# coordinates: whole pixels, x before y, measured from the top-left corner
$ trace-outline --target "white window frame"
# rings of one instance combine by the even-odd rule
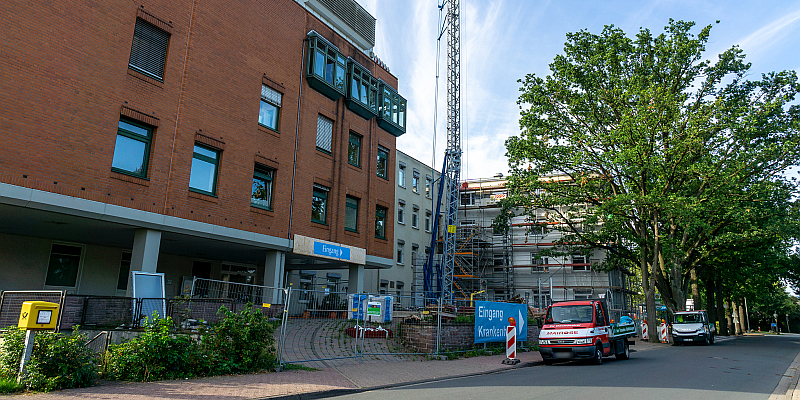
[[[397,221],[400,225],[401,224],[405,225],[405,202],[401,200],[399,201],[398,202]]]

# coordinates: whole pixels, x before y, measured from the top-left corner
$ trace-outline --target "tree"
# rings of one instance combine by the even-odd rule
[[[500,223],[511,216],[510,210],[520,210],[530,216],[537,207],[551,210],[550,218],[568,233],[561,242],[566,252],[572,246],[591,246],[607,250],[606,268],[639,268],[649,316],[655,315],[654,293],[657,288],[670,311],[682,309],[690,283],[697,280],[697,268],[722,248],[728,248],[738,235],[746,235],[755,215],[750,211],[768,199],[777,188],[793,187],[781,173],[799,162],[798,107],[790,104],[799,90],[796,74],[792,71],[765,74],[758,80],[746,80],[749,68],[742,51],[735,46],[720,54],[714,63],[703,58],[711,26],[692,34],[694,23],[670,20],[663,33],[657,36],[642,28],[633,40],[613,26],[606,26],[600,35],[583,31],[568,34],[563,54],[557,55],[550,65],[551,74],[543,79],[530,73],[521,81],[521,134],[506,140],[510,168],[509,197],[502,205],[510,212],[501,214]],[[650,317],[651,331],[655,331],[654,319]]]

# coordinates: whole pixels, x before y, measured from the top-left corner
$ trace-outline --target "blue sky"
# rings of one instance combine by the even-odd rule
[[[623,1],[580,1],[462,0],[462,145],[464,149],[462,178],[479,178],[507,172],[504,143],[505,139],[519,132],[518,81],[530,72],[543,77],[549,74],[548,66],[555,55],[562,52],[567,33],[585,29],[596,34],[609,24],[621,27],[631,38],[642,26],[658,34],[670,19],[695,21],[698,27],[713,24],[706,58],[716,59],[716,55],[734,45],[739,45],[747,55],[754,80],[763,72],[800,69],[800,1],[709,1],[705,0]],[[398,149],[428,164],[435,158],[435,168],[440,169],[446,142],[446,101],[445,40],[442,41],[439,86],[438,119],[434,149],[434,119],[438,9],[436,0],[357,0],[377,19],[375,52],[399,79],[399,92],[408,99],[409,109],[407,132],[396,141]]]

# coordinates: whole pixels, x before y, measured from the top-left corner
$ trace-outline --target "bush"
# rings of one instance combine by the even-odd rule
[[[245,308],[238,313],[234,313],[223,306],[218,312],[223,315],[223,319],[202,335],[202,344],[211,361],[211,374],[226,374],[250,372],[274,368],[275,364],[274,333],[275,326],[260,310],[253,308],[252,304],[248,304]]]
[[[172,335],[170,331],[173,325],[171,317],[161,318],[154,318],[146,319],[144,326],[145,331],[137,337],[123,343],[110,346],[104,357],[106,377],[110,379],[144,381],[184,378],[204,375],[208,368],[207,358],[204,357],[196,340],[187,335]]]
[[[7,380],[4,378],[0,378],[0,394],[13,393],[22,390],[22,385],[17,384],[16,380]]]
[[[90,348],[85,347],[86,336],[77,332],[77,326],[74,331],[68,335],[46,332],[41,332],[36,335],[32,356],[26,367],[26,374],[22,381],[22,386],[30,390],[42,391],[91,386],[98,375],[97,358]],[[16,381],[24,344],[25,330],[11,329],[5,334],[3,343],[0,347],[0,377],[8,381]]]

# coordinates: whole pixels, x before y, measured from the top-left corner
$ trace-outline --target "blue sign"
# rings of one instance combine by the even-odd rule
[[[318,242],[314,242],[313,254],[336,258],[344,260],[350,260],[350,249],[345,247],[326,243]]]
[[[513,317],[516,322],[517,328],[517,342],[527,341],[527,306],[523,304],[504,303],[483,301],[475,301],[475,326],[474,343],[506,342],[506,327],[510,325],[509,318]]]

